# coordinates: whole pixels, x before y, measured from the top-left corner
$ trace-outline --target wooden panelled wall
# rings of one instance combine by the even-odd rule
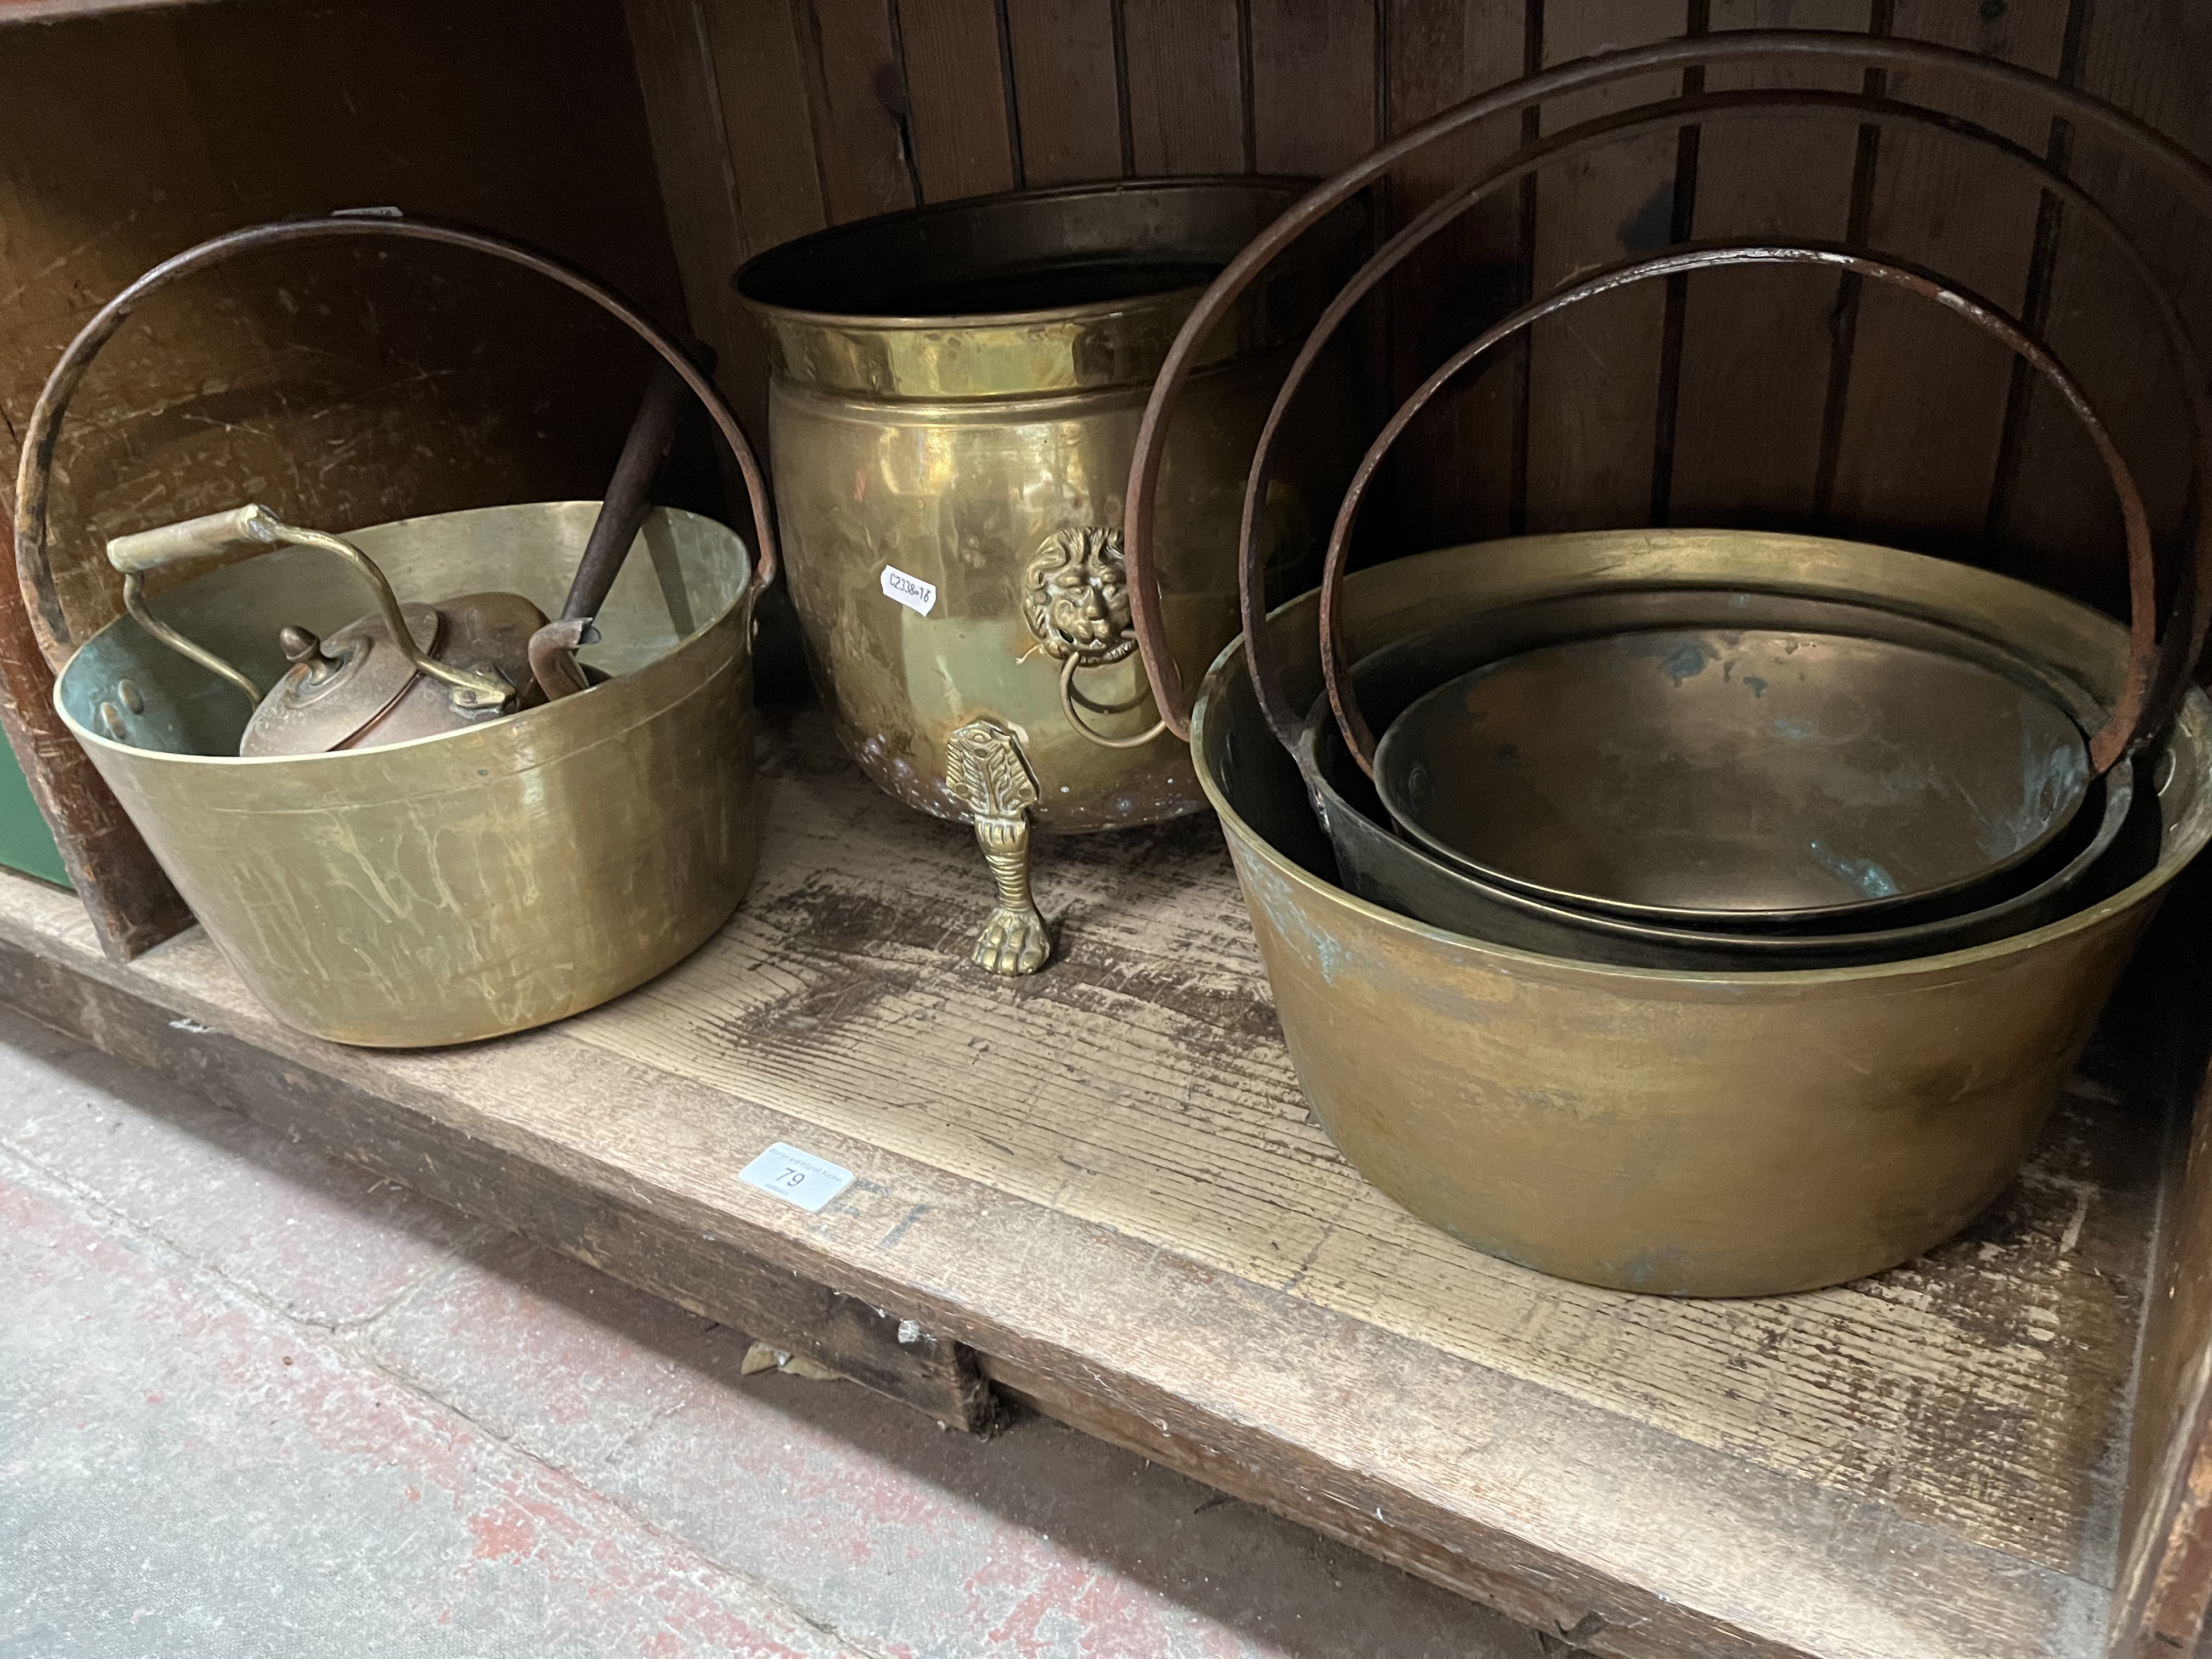
[[[389,204],[486,226],[572,258],[677,325],[684,303],[657,191],[641,97],[615,0],[404,0],[307,8],[288,0],[228,2],[21,24],[0,9],[0,532],[12,507],[18,442],[42,384],[68,342],[100,306],[148,269],[200,240],[263,221],[343,207]],[[117,583],[100,551],[106,537],[259,499],[295,521],[337,528],[505,501],[597,495],[604,486],[646,375],[646,351],[573,295],[478,256],[410,244],[359,243],[283,249],[198,274],[143,306],[87,375],[60,436],[52,514],[53,558],[64,604],[82,635],[117,611]]]
[[[1885,33],[1964,47],[2060,78],[2123,104],[2202,153],[2212,153],[2212,8],[2187,0],[626,0],[679,260],[694,321],[721,349],[744,412],[761,421],[763,367],[726,277],[750,254],[832,222],[983,191],[1152,173],[1329,172],[1444,106],[1537,67],[1681,31],[1792,27]],[[1993,562],[2112,605],[2119,599],[2118,512],[2095,454],[2063,409],[1996,345],[1923,301],[1809,270],[1763,270],[1647,284],[1559,316],[1423,422],[1398,472],[1398,538],[1407,549],[1500,533],[1652,522],[1829,527]],[[2042,327],[2118,430],[2169,544],[2182,525],[2187,474],[2177,384],[2141,295],[2115,256],[2006,158],[1923,130],[1869,131],[1830,116],[1641,136],[1565,164],[1485,208],[1393,287],[1380,319],[1399,395],[1517,293],[1690,234],[1855,239],[1941,269]],[[2212,236],[2032,105],[1961,83],[1858,71],[1797,71],[1802,83],[1877,90],[1966,114],[2098,185],[2118,185],[2117,204],[2196,322],[2212,333]],[[1656,76],[1573,98],[1433,150],[1390,181],[1384,212],[1395,223],[1529,134],[1689,88],[1698,76]],[[1716,70],[1713,88],[1758,81]]]

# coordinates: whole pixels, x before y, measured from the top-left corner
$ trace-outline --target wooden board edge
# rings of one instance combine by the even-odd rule
[[[674,1224],[648,1210],[519,1161],[485,1141],[445,1131],[401,1104],[327,1075],[314,1074],[239,1037],[208,1029],[147,997],[81,974],[13,940],[0,939],[0,1000],[36,1020],[163,1075],[220,1103],[465,1213],[563,1253],[633,1286],[791,1352],[803,1354],[862,1385],[971,1433],[991,1426],[996,1409],[970,1350],[913,1320]]]
[[[0,1001],[23,996],[7,984],[10,956],[33,962],[31,1014],[125,1058],[161,1066],[191,1086],[197,1048],[230,1042],[262,1055],[282,1091],[352,1087],[348,1097],[430,1119],[442,1147],[482,1140],[583,1181],[591,1191],[860,1302],[895,1310],[970,1351],[980,1378],[1002,1375],[1071,1421],[1549,1631],[1581,1632],[1591,1651],[1631,1659],[1837,1659],[1842,1655],[1960,1654],[1957,1597],[2040,1598],[2072,1630],[2081,1607],[2057,1575],[1416,1343],[1190,1263],[1135,1240],[839,1137],[811,1133],[813,1149],[896,1185],[914,1216],[872,1243],[770,1204],[758,1218],[648,1182],[618,1152],[537,1141],[514,1103],[550,1087],[586,1089],[594,1099],[645,1080],[665,1098],[688,1092],[681,1079],[642,1071],[551,1035],[416,1057],[333,1048],[282,1030],[254,1006],[202,939],[188,937],[139,965],[121,969],[96,957],[64,896],[0,878]],[[1576,1541],[1591,1528],[1650,1543],[1707,1512],[1714,1525],[1759,1535],[1827,1510],[1821,1530],[1897,1589],[1930,1575],[1942,1584],[1909,1620],[1949,1632],[1932,1647],[1785,1637],[1731,1616],[1727,1589],[1709,1601],[1694,1571],[1675,1582],[1668,1550],[1648,1561],[1657,1578]],[[1248,1414],[1231,1378],[1171,1388],[1143,1334],[1187,1326],[1233,1327],[1253,1364],[1278,1373],[1282,1353],[1302,1353],[1300,1393],[1349,1402],[1339,1432],[1316,1443]],[[1846,1599],[1848,1630],[1898,1627],[1894,1600],[1856,1591],[1860,1569],[1787,1546],[1762,1582],[1797,1583],[1792,1598]],[[1497,1467],[1462,1477],[1399,1479],[1382,1446],[1410,1434],[1442,1437],[1447,1465],[1495,1442]],[[1574,1502],[1533,1529],[1515,1518],[1532,1469],[1557,1467],[1575,1489],[1606,1493],[1601,1515]],[[720,1139],[747,1144],[793,1133],[792,1121],[733,1097],[713,1096]],[[1092,1306],[1049,1267],[1068,1249],[1129,1292],[1126,1309]],[[1052,1283],[1041,1325],[1009,1324],[1005,1294],[1044,1274]],[[425,1058],[450,1067],[451,1091],[422,1085]],[[2087,1654],[2072,1638],[2029,1650],[2047,1656]],[[592,1241],[599,1252],[625,1249],[630,1236],[613,1232]],[[1453,1406],[1439,1418],[1437,1383],[1448,1376]],[[1913,1564],[1902,1579],[1887,1565],[1902,1555]],[[1995,1590],[2024,1577],[2047,1588]],[[960,1241],[946,1279],[945,1241]],[[912,1272],[915,1245],[933,1265]]]

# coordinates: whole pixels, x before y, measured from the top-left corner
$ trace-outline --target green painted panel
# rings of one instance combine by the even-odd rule
[[[54,838],[33,799],[28,785],[10,747],[0,741],[0,865],[65,887],[70,883]]]

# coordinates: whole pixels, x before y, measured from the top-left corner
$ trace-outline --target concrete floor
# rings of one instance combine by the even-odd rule
[[[849,1384],[738,1372],[748,1340],[308,1150],[0,1009],[0,1656],[449,1656],[610,1659],[613,1656],[1012,1656],[1531,1659],[1571,1650],[1413,1578],[1051,1422],[1028,1417],[983,1443]]]

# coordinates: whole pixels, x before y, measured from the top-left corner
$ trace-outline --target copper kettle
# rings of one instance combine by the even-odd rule
[[[653,483],[689,408],[689,391],[672,368],[659,364],[628,438],[559,618],[550,622],[534,603],[514,592],[465,593],[433,605],[401,602],[374,562],[345,538],[289,524],[257,503],[113,539],[107,545],[108,560],[123,575],[125,609],[149,634],[240,688],[256,705],[239,744],[243,758],[297,755],[403,743],[506,717],[525,708],[584,690],[603,676],[577,660],[575,651],[599,638],[592,623],[649,510]],[[266,551],[286,544],[319,548],[345,559],[374,588],[377,609],[321,638],[298,625],[282,628],[278,638],[290,667],[266,695],[248,676],[155,617],[143,605],[143,578],[150,570],[224,553]]]

